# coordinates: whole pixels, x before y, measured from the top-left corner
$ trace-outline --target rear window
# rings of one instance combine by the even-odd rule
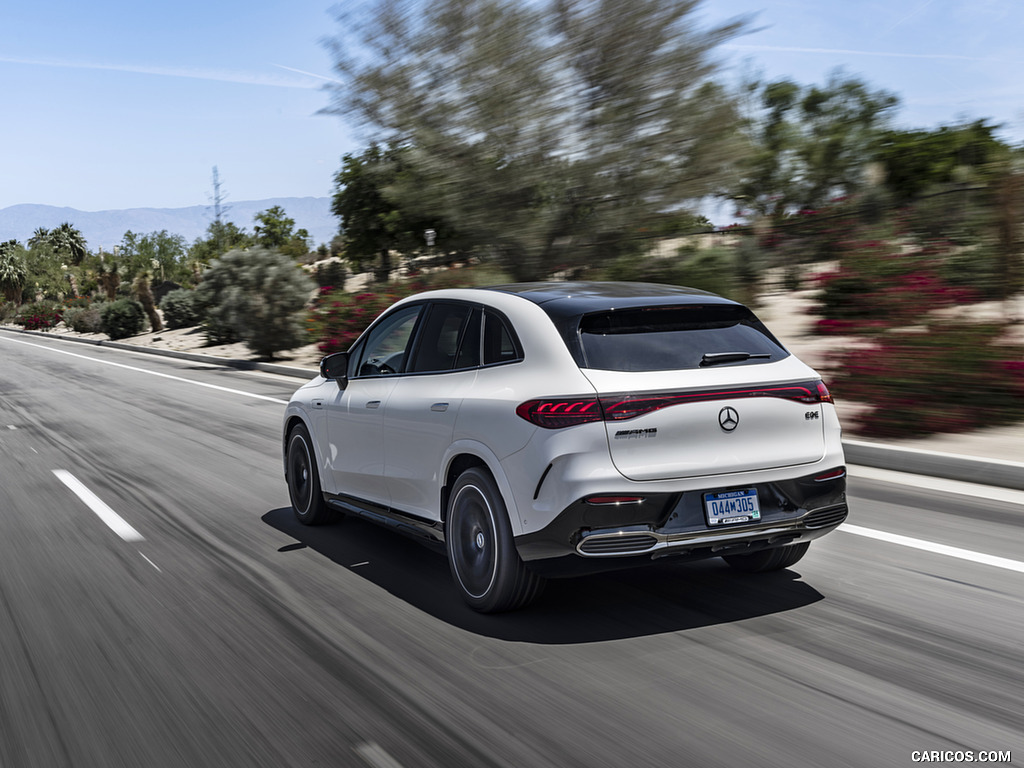
[[[658,307],[605,311],[582,316],[579,327],[584,367],[594,369],[632,372],[689,369],[774,362],[786,358],[789,354],[747,307],[732,305],[687,305],[676,307]]]

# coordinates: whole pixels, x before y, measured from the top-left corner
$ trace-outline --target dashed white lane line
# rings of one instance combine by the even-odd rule
[[[55,469],[52,473],[60,480],[73,492],[110,528],[124,540],[129,542],[145,540],[143,536],[115,512],[71,473],[65,470]]]
[[[140,556],[156,570],[162,573],[162,570],[148,557],[140,551],[139,552]]]
[[[49,346],[32,343],[0,336],[0,339],[10,342],[38,348],[90,361],[147,374],[167,379],[188,383],[196,386],[281,404],[288,404],[286,400],[207,383],[159,372],[80,354],[54,348]]]
[[[844,523],[837,529],[840,531],[915,549],[943,555],[959,559],[1017,572],[1024,573],[1024,562],[1019,561],[928,541]]]
[[[1024,505],[1024,491],[961,481],[894,471],[857,465],[850,465],[847,470],[851,476],[900,484],[924,489]]]
[[[402,768],[401,764],[374,742],[367,742],[356,747],[354,751],[362,758],[364,762],[373,768]]]

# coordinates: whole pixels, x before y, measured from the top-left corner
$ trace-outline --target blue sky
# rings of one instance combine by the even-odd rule
[[[316,114],[330,102],[322,86],[332,76],[330,55],[319,41],[337,30],[329,2],[318,0],[125,1],[121,0],[6,0],[0,8],[0,100],[0,208],[20,203],[40,203],[92,211],[132,207],[180,207],[212,202],[211,168],[217,165],[228,202],[290,196],[328,196],[343,153],[363,148],[339,117]],[[707,24],[750,13],[757,31],[734,40],[718,51],[730,78],[745,68],[759,71],[767,78],[789,77],[802,84],[822,83],[837,66],[901,97],[902,106],[895,119],[901,127],[929,127],[982,117],[1006,126],[1002,135],[1015,143],[1024,142],[1024,45],[1024,4],[1018,0],[906,0],[843,2],[828,0],[710,0],[700,6],[700,16]]]

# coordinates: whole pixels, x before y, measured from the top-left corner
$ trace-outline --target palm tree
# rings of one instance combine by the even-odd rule
[[[88,252],[86,242],[81,232],[68,222],[64,222],[49,232],[48,241],[53,248],[55,253],[66,255],[72,265],[79,266]]]
[[[16,240],[11,240],[0,244],[0,288],[3,292],[5,299],[15,304],[20,304],[22,290],[28,275],[27,268],[24,258],[20,252],[20,247]]]

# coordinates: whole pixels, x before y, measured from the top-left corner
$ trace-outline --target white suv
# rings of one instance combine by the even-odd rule
[[[813,540],[835,529],[846,517],[845,471],[839,424],[830,393],[814,371],[788,352],[745,306],[702,291],[656,284],[551,282],[433,291],[406,298],[385,311],[346,352],[325,357],[318,377],[295,392],[284,418],[284,465],[291,500],[299,522],[316,525],[352,513],[445,546],[456,586],[472,608],[491,613],[521,607],[538,594],[545,577],[640,565],[671,556],[677,560],[717,557],[744,571],[774,571],[796,563]]]

